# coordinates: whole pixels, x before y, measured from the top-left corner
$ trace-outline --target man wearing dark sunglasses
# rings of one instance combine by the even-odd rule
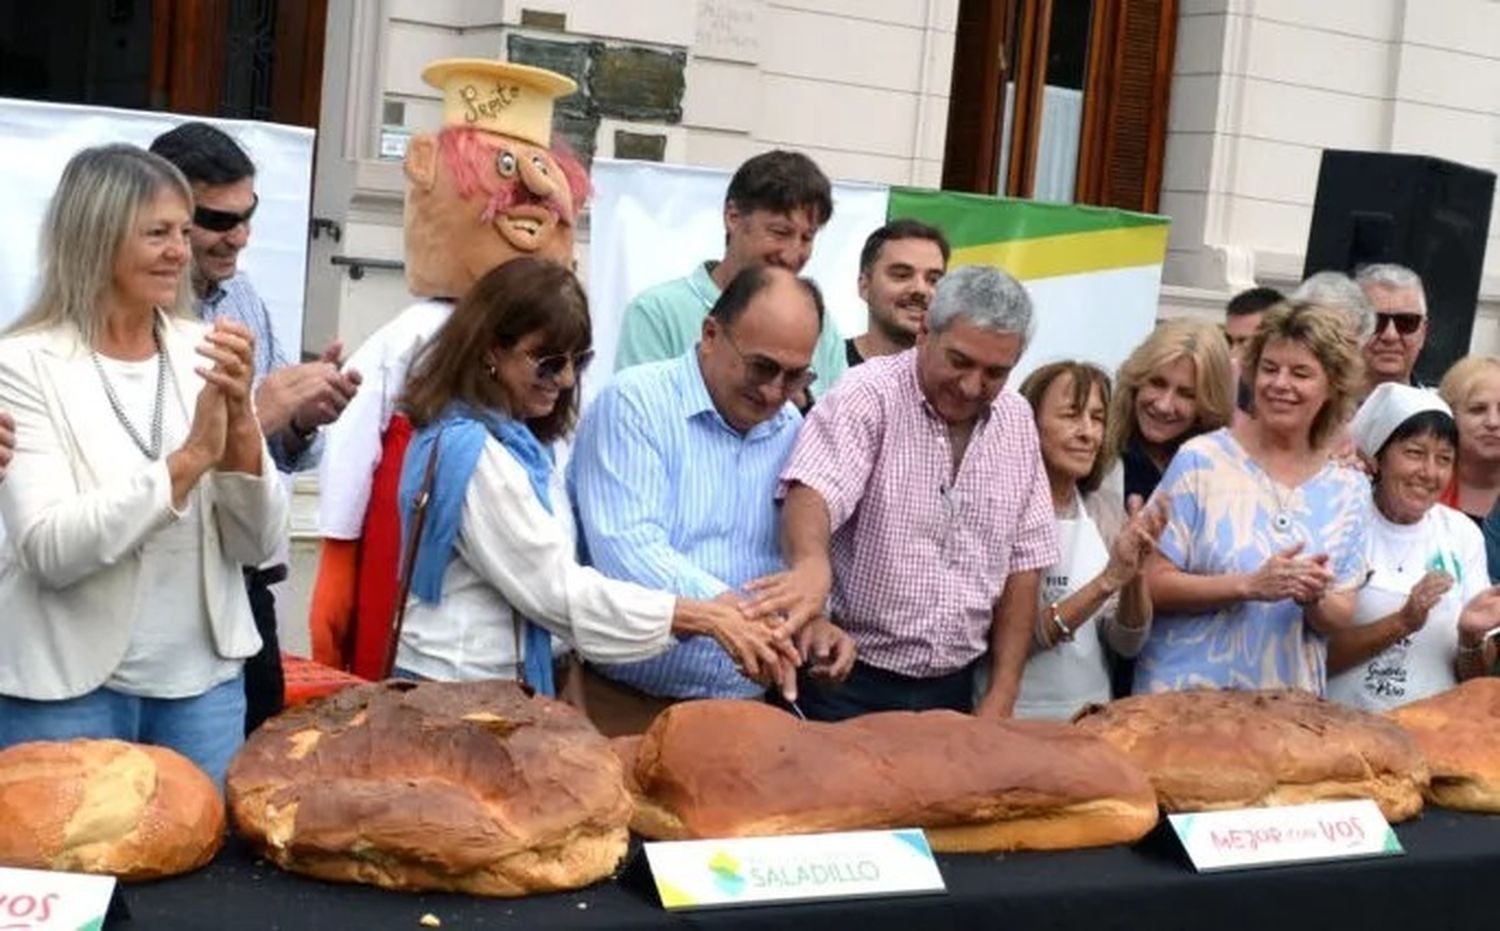
[[[178,166],[193,189],[195,204],[190,240],[193,254],[192,284],[198,300],[198,313],[205,321],[225,316],[246,324],[255,338],[255,408],[272,457],[283,474],[315,468],[321,449],[318,428],[335,420],[353,397],[361,380],[358,372],[340,369],[341,346],[335,341],[315,363],[289,364],[274,333],[268,310],[246,276],[238,270],[238,256],[247,245],[258,199],[255,189],[255,167],[243,149],[225,132],[203,122],[186,122],[156,138],[150,150]],[[285,551],[266,566],[245,568],[247,590],[263,647],[245,666],[246,733],[282,709],[284,684],[272,585],[287,579]]]
[[[1415,271],[1397,264],[1383,263],[1361,267],[1356,273],[1355,279],[1374,308],[1376,323],[1374,333],[1363,347],[1366,364],[1367,392],[1385,381],[1411,385],[1415,365],[1424,346],[1427,333],[1427,310],[1423,283]]]
[[[790,451],[803,418],[788,400],[815,378],[811,365],[823,321],[821,298],[813,284],[784,269],[753,265],[733,278],[701,324],[699,342],[677,358],[641,365],[617,375],[586,411],[575,440],[570,475],[582,535],[594,566],[607,575],[701,599],[741,599],[747,582],[782,571],[774,493],[778,473]],[[592,680],[588,706],[602,726],[620,733],[640,730],[665,705],[680,698],[758,698],[765,690],[739,673],[727,653],[709,638],[695,637],[652,660],[600,667]],[[852,640],[822,617],[798,632],[796,642],[814,676],[840,680],[853,663]]]

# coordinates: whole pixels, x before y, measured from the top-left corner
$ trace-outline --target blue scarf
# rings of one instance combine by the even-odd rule
[[[541,444],[525,424],[465,405],[451,404],[440,418],[414,433],[404,459],[399,491],[404,554],[410,533],[410,520],[434,443],[439,449],[422,538],[415,556],[410,590],[422,601],[435,604],[441,600],[442,581],[460,530],[465,495],[487,438],[494,436],[526,470],[533,491],[549,514],[553,512],[548,483],[555,463],[551,450]],[[542,695],[555,696],[552,665],[551,637],[547,630],[524,618],[524,672],[527,683]]]

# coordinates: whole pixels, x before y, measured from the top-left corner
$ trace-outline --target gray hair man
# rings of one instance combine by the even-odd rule
[[[1001,392],[1034,327],[1030,300],[1020,283],[993,267],[971,266],[954,270],[940,281],[913,349],[867,361],[849,372],[809,414],[780,480],[783,554],[789,570],[755,585],[760,608],[785,611],[795,625],[827,612],[855,640],[856,667],[840,686],[810,680],[799,685],[800,705],[809,718],[837,720],[879,710],[975,709],[974,674],[981,663],[988,664],[992,688],[977,705],[980,714],[1010,715],[1032,633],[1042,569],[1057,561],[1058,548],[1049,490],[1030,407],[1017,394]]]
[[[1410,384],[1416,362],[1424,346],[1427,333],[1427,307],[1423,283],[1419,275],[1407,267],[1388,262],[1361,267],[1356,273],[1355,280],[1372,306],[1375,320],[1373,334],[1365,341],[1363,350],[1366,363],[1367,391],[1384,382]]]

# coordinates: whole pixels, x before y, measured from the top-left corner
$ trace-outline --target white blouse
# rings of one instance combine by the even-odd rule
[[[538,499],[521,464],[493,437],[487,439],[464,499],[461,529],[443,580],[441,602],[434,604],[410,597],[395,665],[424,677],[447,681],[515,677],[519,660],[515,616],[517,611],[573,646],[586,659],[603,663],[631,662],[653,657],[676,643],[670,628],[676,596],[610,578],[577,563],[574,524],[561,469],[554,469],[550,486],[554,511],[549,513]]]

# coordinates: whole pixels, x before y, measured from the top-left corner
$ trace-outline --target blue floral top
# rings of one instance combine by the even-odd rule
[[[1337,586],[1357,586],[1364,577],[1370,486],[1363,473],[1328,462],[1318,473],[1293,489],[1276,482],[1254,462],[1226,427],[1186,442],[1170,463],[1156,494],[1170,505],[1170,515],[1160,543],[1162,554],[1181,570],[1198,575],[1252,573],[1274,555],[1300,542],[1303,556],[1327,553]],[[1326,643],[1304,620],[1302,607],[1289,599],[1273,602],[1249,601],[1234,603],[1205,614],[1158,614],[1136,665],[1135,693],[1205,687],[1246,689],[1292,687],[1323,694],[1326,681]]]

